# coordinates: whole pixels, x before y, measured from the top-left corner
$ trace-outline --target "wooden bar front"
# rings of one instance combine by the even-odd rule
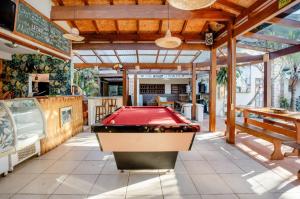
[[[83,125],[82,102],[82,96],[69,96],[71,97],[64,96],[54,97],[37,98],[43,110],[45,116],[46,122],[47,136],[41,140],[41,153],[44,154],[61,144],[71,137],[83,131]],[[65,108],[66,107],[72,107],[72,117],[71,122],[63,126],[61,124],[61,119],[60,112],[61,108]]]

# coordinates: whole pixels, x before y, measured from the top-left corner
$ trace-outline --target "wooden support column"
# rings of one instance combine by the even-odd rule
[[[196,118],[196,85],[197,87],[196,82],[196,65],[194,64],[192,64],[192,111],[191,115],[192,113],[191,117],[192,115],[192,120],[195,120]]]
[[[210,75],[210,79],[209,86],[210,90],[209,107],[209,131],[211,132],[215,132],[216,130],[216,95],[217,81],[216,83],[217,75],[217,52],[215,48],[212,48],[211,53],[211,60]]]
[[[235,144],[235,115],[236,95],[236,40],[233,36],[233,27],[234,29],[232,22],[229,22],[228,25],[227,29],[228,35],[228,42],[227,46],[228,50],[228,83],[227,88],[228,86],[227,99],[227,138],[227,142],[231,144]]]
[[[265,54],[264,57],[264,107],[271,107],[271,97],[272,99],[271,90],[272,87],[271,82],[272,84],[271,77],[271,63],[269,54]]]
[[[138,98],[137,93],[137,88],[138,90],[137,86],[138,88],[137,83],[137,74],[134,74],[134,106],[137,106],[137,100]]]
[[[123,82],[122,80],[123,86],[122,94],[123,96],[123,106],[126,106],[127,104],[128,95],[127,94],[127,72],[124,68],[123,73]]]

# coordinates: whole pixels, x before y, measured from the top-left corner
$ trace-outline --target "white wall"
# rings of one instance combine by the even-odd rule
[[[50,18],[51,7],[52,5],[51,0],[24,0],[28,3],[33,7],[43,14],[44,15],[49,18]]]
[[[0,59],[8,60],[12,60],[12,54],[7,52],[1,51],[0,52]]]
[[[255,87],[255,79],[258,78],[263,78],[263,75],[259,69],[254,66],[252,66],[251,73],[251,88],[249,93],[236,93],[236,105],[239,106],[243,105],[247,105],[254,96],[256,92]],[[217,86],[217,95],[216,108],[216,112],[218,116],[224,116],[224,110],[226,110],[226,103],[224,103],[223,87]],[[227,92],[227,87],[225,89]],[[225,104],[225,109],[224,107]]]
[[[52,4],[51,0],[24,0],[40,12],[47,17],[50,18]],[[70,31],[70,27],[66,22],[62,21],[54,22],[57,24],[61,27],[67,31]]]

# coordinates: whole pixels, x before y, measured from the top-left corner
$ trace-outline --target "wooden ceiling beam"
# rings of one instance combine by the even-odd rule
[[[185,32],[187,25],[188,21],[186,20],[185,20],[180,33],[183,34]]]
[[[284,56],[296,53],[299,53],[300,51],[300,44],[298,45],[292,46],[284,49],[273,52],[270,53],[270,59],[274,59]]]
[[[117,34],[111,33],[101,33],[97,34],[80,34],[85,37],[85,42],[98,41],[147,41],[155,41],[155,40],[164,36],[164,34],[160,33],[161,34],[151,33],[121,33]],[[185,41],[204,42],[204,36],[199,34],[179,34],[174,33],[172,35],[180,38]]]
[[[179,50],[176,55],[175,59],[174,59],[173,63],[177,63],[177,61],[182,51],[183,50]]]
[[[98,32],[99,34],[100,30],[95,20],[92,20],[93,25],[96,31],[97,34]],[[89,4],[89,1],[87,0],[82,0],[83,4],[86,6],[90,5]]]
[[[234,25],[236,26],[239,25],[244,22],[248,20],[250,16],[252,16],[258,13],[259,11],[264,10],[264,8],[268,5],[273,1],[274,3],[274,0],[257,0],[257,1],[253,3],[250,7],[244,10],[237,18]]]
[[[86,20],[109,19],[116,19],[114,20],[123,19],[167,19],[168,13],[167,5],[90,5],[86,6],[53,6],[51,12],[51,20],[61,20],[65,21],[74,20]],[[185,20],[198,18],[204,20],[227,21],[232,21],[235,17],[233,14],[225,12],[224,11],[212,8],[207,8],[195,11],[187,11],[176,9],[170,6],[170,19],[183,19]]]
[[[275,17],[273,18],[268,21],[267,22],[267,23],[279,25],[291,28],[300,28],[300,22],[295,20],[280,18],[279,17]]]
[[[268,49],[260,47],[248,45],[247,44],[237,43],[237,47],[239,48],[251,50],[263,52],[270,52],[270,49]]]
[[[140,70],[147,69],[175,69],[177,68],[177,64],[158,63],[139,63]],[[113,63],[100,63],[102,64],[96,63],[75,63],[74,66],[76,68],[91,68],[95,66],[99,66],[101,68],[113,68],[111,67],[115,64]],[[137,64],[135,63],[122,63],[124,69],[128,70],[132,69],[136,69],[135,68]],[[181,64],[181,65],[183,69],[187,69],[191,67],[191,64]]]
[[[93,52],[102,63],[104,63],[104,61],[101,57],[101,55],[100,57],[94,49]]]
[[[75,52],[74,51],[74,55],[82,61],[82,62],[87,63],[85,59],[83,59],[81,55],[80,55]]]
[[[224,8],[230,12],[238,15],[239,14],[245,9],[245,8],[239,5],[234,3],[227,0],[218,0],[214,5]]]
[[[164,49],[159,47],[153,43],[73,43],[73,47],[72,45],[73,50],[100,50],[98,49],[105,50],[153,50]],[[209,47],[204,44],[188,43],[184,43],[179,47],[176,49],[181,50],[204,50],[209,51],[211,47]]]
[[[158,32],[156,33],[161,34],[162,32],[162,30],[163,20],[159,20],[159,25]]]
[[[208,21],[207,20],[202,28],[201,33],[201,35],[204,35],[205,33],[209,28],[210,22]],[[203,37],[203,39],[204,39],[204,38]]]
[[[235,58],[237,59],[237,64],[240,63],[251,63],[255,62],[255,63],[259,62],[263,62],[263,55],[258,55],[254,56],[244,56]],[[227,65],[227,56],[221,56],[223,57],[219,57],[217,61],[217,65],[219,66],[223,65]],[[203,67],[210,66],[211,64],[209,60],[208,62],[198,63],[196,64],[198,68],[199,67]]]
[[[247,32],[249,33],[244,34],[242,37],[258,39],[259,40],[263,40],[275,42],[280,43],[292,45],[296,45],[300,44],[297,40],[293,40],[280,37],[270,35],[266,35],[257,33]]]
[[[55,0],[59,6],[64,6],[63,0]]]
[[[272,0],[257,0],[254,4],[247,9],[242,12],[237,18],[234,25],[234,32],[233,36],[238,37],[248,32],[262,24],[267,21],[268,21],[273,18],[291,8],[299,3],[300,3],[300,0],[293,0],[286,6],[282,8],[279,8],[278,3],[278,1]],[[215,48],[219,47],[225,44],[227,40],[227,35],[217,39],[216,43],[214,45]]]
[[[178,63],[139,63],[140,69],[177,69]],[[76,68],[91,68],[95,66],[98,66],[102,68],[112,68],[112,66],[116,63],[75,63],[74,66]],[[259,55],[255,56],[249,56],[237,57],[237,63],[244,63],[248,62],[251,63],[253,62],[257,63],[259,62],[263,62],[263,55]],[[120,63],[122,64],[124,69],[135,69],[136,63]],[[220,65],[226,65],[227,63],[227,57],[223,56],[219,58],[218,59],[217,63],[220,67]],[[195,64],[197,68],[209,67],[211,63],[210,64],[210,61],[206,62],[198,63]],[[182,70],[186,70],[191,68],[192,64],[193,63],[184,63],[186,64],[180,63]]]
[[[248,15],[248,20],[244,23],[238,27],[234,30],[234,37],[237,37],[247,32],[248,32],[267,21],[275,17],[281,13],[294,6],[300,3],[300,0],[294,0],[288,5],[283,8],[279,8],[278,5],[278,1],[270,1],[274,3],[272,3],[262,9],[253,16],[254,13]]]

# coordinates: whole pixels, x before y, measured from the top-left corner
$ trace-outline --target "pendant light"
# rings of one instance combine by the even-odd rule
[[[195,10],[205,8],[211,6],[214,2],[215,4],[216,0],[168,0],[169,4],[174,7],[178,9],[185,10]]]
[[[79,35],[79,30],[76,28],[71,28],[71,29],[70,33],[63,34],[63,37],[67,39],[72,41],[76,41],[79,42],[84,40],[85,39],[84,37]]]
[[[180,46],[182,42],[180,38],[176,37],[173,37],[170,30],[170,18],[169,3],[168,5],[168,28],[164,37],[160,38],[155,40],[156,45],[162,48],[173,49],[171,48],[176,48]]]

